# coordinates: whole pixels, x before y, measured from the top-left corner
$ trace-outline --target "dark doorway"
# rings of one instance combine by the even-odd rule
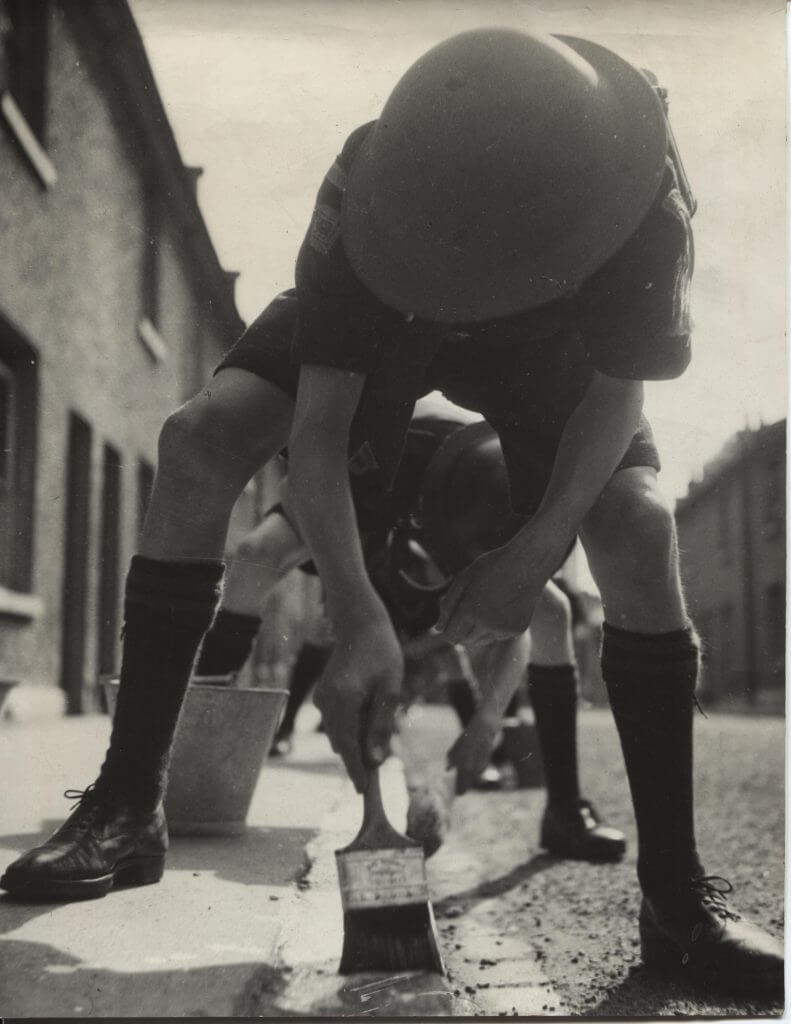
[[[60,684],[66,695],[66,714],[80,714],[83,710],[83,696],[88,580],[87,575],[90,532],[91,458],[92,435],[90,425],[76,414],[72,412],[69,417],[64,543],[65,547],[62,601],[62,643]]]
[[[121,473],[121,460],[118,451],[107,443],[104,447],[103,462],[102,512],[99,567],[98,571],[98,618],[97,631],[98,653],[98,670],[100,674],[110,674],[116,671],[117,640],[119,629],[119,579],[120,545]]]

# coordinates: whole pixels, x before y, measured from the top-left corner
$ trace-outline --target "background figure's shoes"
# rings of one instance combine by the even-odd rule
[[[447,782],[443,779],[435,779],[408,788],[409,800],[407,818],[406,835],[422,845],[426,858],[431,857],[441,846],[450,827],[452,797]]]
[[[276,736],[269,751],[269,757],[280,757],[289,755],[292,752],[293,746],[291,734],[280,736]]]
[[[677,968],[708,984],[743,994],[782,996],[784,977],[783,947],[778,940],[744,918],[727,904],[727,894],[733,890],[730,882],[718,876],[701,876],[688,879],[680,886],[669,888],[659,895],[644,896],[639,919],[642,958],[645,964]]]
[[[474,789],[483,791],[500,790],[503,786],[503,774],[499,767],[490,764],[480,775],[474,784]]]
[[[161,804],[152,812],[139,811],[90,786],[85,791],[67,790],[65,796],[80,801],[70,816],[43,845],[29,851],[10,865],[0,879],[0,886],[17,899],[65,901],[104,896],[114,885],[140,885],[158,882],[162,877],[168,842],[167,826]]]
[[[625,836],[618,830],[602,823],[592,804],[586,800],[578,800],[567,804],[548,805],[543,816],[540,838],[540,846],[555,856],[597,862],[616,861],[622,858],[626,849]]]

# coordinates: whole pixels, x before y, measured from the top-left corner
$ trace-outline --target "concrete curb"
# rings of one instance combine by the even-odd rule
[[[422,1019],[438,1016],[464,1016],[476,1012],[470,1001],[454,996],[448,979],[429,972],[407,972],[395,974],[364,974],[342,977],[337,972],[343,941],[343,917],[334,856],[335,850],[349,842],[359,828],[362,803],[346,778],[343,786],[334,805],[327,811],[318,834],[305,848],[311,864],[306,883],[295,899],[295,905],[284,927],[278,952],[289,978],[286,989],[277,1001],[285,1012],[297,1012],[312,1016],[410,1016]],[[402,763],[392,757],[381,769],[383,799],[390,818],[399,830],[405,827],[407,798]]]

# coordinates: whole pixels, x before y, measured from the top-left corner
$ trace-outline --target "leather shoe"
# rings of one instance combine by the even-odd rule
[[[490,763],[478,777],[472,787],[480,791],[496,791],[502,789],[504,781],[502,771],[496,766]]]
[[[578,800],[565,805],[549,804],[545,811],[541,826],[540,845],[548,852],[559,857],[596,862],[606,862],[619,860],[623,857],[626,847],[625,836],[618,830],[602,823],[592,804],[586,800]]]
[[[78,800],[77,806],[67,819],[44,844],[28,852],[11,864],[0,878],[0,886],[17,899],[64,901],[102,897],[115,885],[140,885],[158,882],[162,877],[168,842],[167,826],[161,804],[152,812],[138,811],[104,792],[99,792],[93,785],[84,790],[66,790],[65,797]]]
[[[705,982],[743,994],[782,995],[784,979],[783,947],[778,940],[746,919],[727,903],[727,896],[733,888],[729,880],[713,875],[702,875],[685,880],[680,886],[667,889],[660,896],[644,895],[639,920],[642,958],[645,964],[679,968]]]

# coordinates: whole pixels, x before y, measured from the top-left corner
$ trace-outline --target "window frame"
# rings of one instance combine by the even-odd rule
[[[4,517],[0,530],[6,530],[15,539],[7,551],[4,547],[0,567],[0,590],[9,600],[0,601],[0,614],[13,614],[19,603],[10,599],[15,595],[30,594],[33,579],[34,538],[38,444],[38,412],[39,396],[37,351],[15,327],[0,314],[0,365],[4,379],[10,380],[9,424],[8,433],[13,448],[3,486],[9,510]],[[21,614],[28,618],[28,604],[23,602]]]
[[[48,43],[50,28],[50,0],[5,0],[5,6],[0,8],[0,112],[5,124],[45,186],[53,187],[57,180],[57,172],[46,151],[46,120],[48,100]]]

